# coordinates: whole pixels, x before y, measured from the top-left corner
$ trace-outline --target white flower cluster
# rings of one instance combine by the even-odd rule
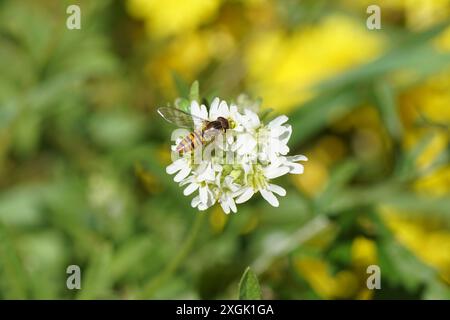
[[[191,102],[190,109],[194,122],[197,127],[202,125],[200,119],[215,121],[219,116],[229,120],[230,128],[205,145],[200,152],[201,158],[194,158],[195,151],[179,155],[175,153],[179,158],[169,165],[166,170],[168,174],[176,174],[173,180],[185,188],[183,193],[187,196],[198,191],[191,203],[192,207],[204,210],[218,202],[225,213],[237,212],[236,204],[240,204],[245,202],[258,192],[274,207],[278,207],[279,202],[275,195],[286,196],[286,190],[270,181],[285,174],[302,174],[304,169],[303,165],[296,162],[308,160],[304,155],[287,156],[289,149],[287,144],[292,132],[292,126],[285,124],[289,117],[282,115],[271,121],[266,125],[262,123],[256,113],[248,109],[239,112],[237,106],[215,98],[211,104],[209,113],[205,105],[200,105],[195,101]],[[173,151],[185,136],[178,136],[172,149]]]

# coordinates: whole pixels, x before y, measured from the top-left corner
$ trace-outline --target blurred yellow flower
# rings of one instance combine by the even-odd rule
[[[356,238],[355,238],[352,244],[351,252],[352,256],[352,261],[355,265],[364,267],[365,268],[370,265],[377,263],[377,251],[376,244],[374,241],[361,236]]]
[[[299,258],[295,260],[295,264],[296,268],[299,272],[311,286],[316,293],[324,299],[328,299],[335,298],[338,288],[337,284],[337,280],[332,277],[329,272],[327,263],[324,261],[317,258]]]
[[[431,135],[431,139],[428,144],[419,156],[416,163],[418,169],[424,169],[430,166],[442,153],[446,151],[450,140],[450,135],[448,130],[442,126],[450,126],[450,73],[446,71],[438,75],[433,76],[425,83],[412,89],[405,93],[400,101],[401,115],[405,128],[404,145],[407,150],[415,147],[426,135]],[[433,171],[429,172],[415,182],[415,187],[419,192],[430,195],[442,196],[450,193],[450,165],[447,164]]]
[[[443,33],[438,36],[435,42],[436,47],[440,50],[444,52],[450,52],[450,27],[448,27]]]
[[[423,29],[443,20],[449,17],[450,9],[450,0],[404,0],[405,12],[407,21],[407,25],[412,29]]]
[[[165,37],[195,30],[199,26],[206,23],[214,18],[221,4],[221,0],[183,0],[185,1],[171,0],[160,1],[154,0],[128,0],[127,5],[128,11],[132,17],[144,20],[149,34],[156,37]]]
[[[408,215],[388,206],[384,206],[379,209],[385,221],[392,230],[400,242],[408,248],[419,258],[426,263],[436,268],[440,273],[444,280],[450,284],[450,232],[441,221],[437,220],[433,221],[429,216],[416,217],[408,217]]]
[[[329,177],[328,169],[325,164],[321,161],[317,159],[313,158],[308,154],[309,159],[308,162],[308,169],[300,176],[302,177],[292,176],[291,178],[296,187],[307,195],[312,197],[324,190]]]
[[[377,251],[375,242],[363,237],[358,237],[353,240],[351,251],[351,260],[349,268],[338,272],[333,276],[329,269],[329,265],[322,259],[310,257],[297,257],[294,262],[296,269],[305,279],[311,286],[318,295],[325,299],[339,299],[346,298],[369,299],[373,296],[373,291],[368,289],[366,285],[367,275],[366,270],[368,266],[377,263]]]
[[[432,196],[448,196],[450,192],[450,166],[448,165],[444,167],[434,171],[430,174],[424,176],[419,179],[415,182],[415,188],[418,192]]]
[[[450,70],[433,76],[428,79],[425,83],[414,87],[406,92],[401,99],[401,106],[402,116],[406,126],[412,129],[415,129],[418,118],[423,117],[434,122],[444,124],[450,125]]]
[[[415,131],[406,132],[404,140],[405,145],[407,149],[412,148],[417,145],[424,136],[428,133],[432,134],[430,140],[425,148],[418,157],[416,163],[417,167],[421,169],[426,168],[431,165],[436,158],[444,151],[445,151],[448,144],[448,137],[445,133],[434,130],[435,131],[425,130],[413,130]]]
[[[347,147],[344,142],[340,137],[332,135],[326,135],[320,138],[311,154],[318,159],[324,163],[329,166],[337,162],[338,161],[343,159],[347,152]]]
[[[326,78],[374,58],[383,50],[384,44],[383,38],[377,33],[369,32],[361,22],[342,15],[332,15],[325,18],[317,25],[297,30],[292,35],[280,30],[275,30],[261,34],[251,41],[246,49],[244,58],[248,69],[247,83],[250,90],[257,96],[263,96],[265,104],[282,112],[288,111],[295,104],[303,102],[314,94],[311,87]]]
[[[312,197],[323,191],[328,181],[329,175],[329,170],[331,166],[343,158],[347,152],[347,147],[342,139],[337,136],[331,135],[326,135],[317,141],[314,147],[305,152],[308,156],[309,160],[308,164],[308,168],[301,177],[292,176],[291,178],[296,187],[307,195]]]
[[[221,233],[224,229],[226,225],[229,218],[229,215],[225,215],[219,205],[216,205],[212,211],[209,217],[209,221],[211,228],[215,234],[217,234]]]
[[[235,40],[228,30],[223,28],[212,28],[208,30],[187,33],[181,37],[177,37],[161,50],[149,63],[147,67],[148,72],[151,78],[159,79],[159,86],[169,91],[172,89],[172,72],[175,72],[188,81],[193,81],[202,70],[214,59],[219,60],[226,59],[234,52],[235,46]]]

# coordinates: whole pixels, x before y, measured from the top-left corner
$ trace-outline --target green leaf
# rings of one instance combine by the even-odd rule
[[[430,132],[432,133],[428,133],[421,138],[412,149],[404,153],[396,168],[395,174],[400,178],[408,178],[412,176],[415,170],[416,162],[418,158],[424,151],[431,142],[434,137],[435,132]]]
[[[392,182],[388,182],[366,188],[350,187],[339,191],[328,201],[323,205],[322,210],[328,214],[334,214],[358,207],[372,205],[389,205],[394,207],[411,213],[420,211],[427,212],[444,217],[449,217],[450,207],[450,200],[446,197],[430,197],[420,196],[415,193],[403,190],[401,185]]]
[[[418,290],[421,284],[433,282],[436,276],[435,270],[434,270],[423,263],[418,259],[408,250],[393,239],[383,239],[378,246],[380,259],[380,266],[382,270],[385,270],[384,275],[389,282],[396,286],[400,285],[410,292]]]
[[[268,120],[268,117],[270,113],[274,111],[274,109],[272,108],[267,108],[269,109],[265,109],[261,111],[260,116],[261,121],[265,121]]]
[[[239,284],[239,300],[261,300],[261,291],[258,280],[254,272],[248,266],[243,275]]]
[[[147,236],[142,236],[140,237],[132,238],[119,248],[112,258],[111,265],[111,275],[113,280],[120,279],[128,274],[127,273],[132,267],[141,263],[145,256],[151,249],[151,239]]]
[[[188,99],[182,98],[178,98],[177,100],[176,98],[175,104],[176,108],[177,108],[186,112],[190,112],[190,104]]]
[[[41,134],[41,118],[40,114],[31,112],[22,112],[21,116],[18,119],[14,132],[14,138],[13,145],[18,155],[22,157],[26,157],[32,155],[36,150],[38,146]]]
[[[174,82],[179,97],[187,98],[189,95],[189,87],[185,80],[177,73],[176,72],[172,72],[172,78]]]
[[[196,79],[196,81],[194,81],[190,88],[189,97],[190,100],[192,101],[196,100],[194,101],[200,102],[199,87],[199,83]]]
[[[344,186],[348,184],[358,171],[359,167],[360,167],[358,162],[352,159],[349,159],[339,164],[334,168],[332,172],[326,188],[318,197],[316,201],[316,204],[320,210],[320,206],[326,206],[330,204],[333,199],[333,197],[338,191],[343,189]]]
[[[337,120],[347,114],[360,105],[364,98],[364,93],[357,90],[350,90],[338,92],[334,91],[322,94],[302,105],[296,107],[290,116],[292,122],[293,128],[291,139],[291,143],[295,144],[308,138],[319,132],[333,121]]]
[[[2,292],[4,298],[11,299],[26,299],[28,295],[27,285],[28,275],[20,258],[16,249],[13,244],[9,234],[5,226],[0,223],[0,270],[2,271],[0,274],[0,280],[3,284],[2,285],[5,290]]]
[[[30,183],[25,185],[19,185],[12,187],[8,190],[4,191],[0,194],[0,223],[11,226],[28,226],[39,225],[42,220],[42,212],[41,208],[43,204],[42,194],[48,191],[47,190],[48,185],[43,183],[39,184],[32,184]]]
[[[422,298],[426,300],[450,300],[450,290],[448,286],[443,283],[439,281],[435,281],[431,283],[430,283],[424,293]]]
[[[93,252],[85,276],[83,277],[84,270],[82,270],[82,288],[78,293],[77,298],[82,300],[87,299],[96,299],[104,297],[107,297],[111,290],[112,283],[111,272],[112,250],[110,245],[106,244],[97,251]]]
[[[385,124],[387,129],[393,138],[397,140],[401,138],[403,129],[402,126],[397,109],[395,98],[395,94],[394,90],[390,84],[384,81],[381,81],[375,85],[374,91],[375,99],[375,104],[379,110],[381,117]]]
[[[370,215],[377,228],[381,237],[378,243],[379,264],[386,280],[394,287],[402,287],[411,293],[420,291],[425,283],[425,289],[423,293],[425,299],[433,298],[438,299],[449,295],[449,291],[442,287],[437,270],[433,267],[425,263],[412,252],[397,240],[392,232],[386,225],[383,220],[377,212],[371,210]]]

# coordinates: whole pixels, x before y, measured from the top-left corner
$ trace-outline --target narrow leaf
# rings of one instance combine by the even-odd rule
[[[189,99],[192,101],[196,100],[194,101],[200,102],[199,87],[199,83],[198,81],[194,81],[190,88]]]
[[[383,81],[375,85],[374,92],[376,104],[385,125],[392,137],[398,140],[401,138],[403,129],[397,110],[394,91],[391,85]]]
[[[178,96],[185,98],[187,98],[189,94],[189,87],[185,80],[177,73],[176,72],[172,72],[172,78],[175,85],[176,91],[177,89]]]
[[[258,280],[254,272],[248,266],[243,275],[239,284],[239,300],[261,300],[261,291]]]

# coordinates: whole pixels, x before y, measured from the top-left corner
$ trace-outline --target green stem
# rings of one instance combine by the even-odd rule
[[[167,265],[163,271],[147,283],[141,295],[143,299],[152,297],[158,288],[162,286],[178,268],[179,266],[189,253],[195,243],[198,234],[201,228],[203,220],[205,213],[196,213],[196,217],[191,228],[187,238],[183,245],[178,252]]]

